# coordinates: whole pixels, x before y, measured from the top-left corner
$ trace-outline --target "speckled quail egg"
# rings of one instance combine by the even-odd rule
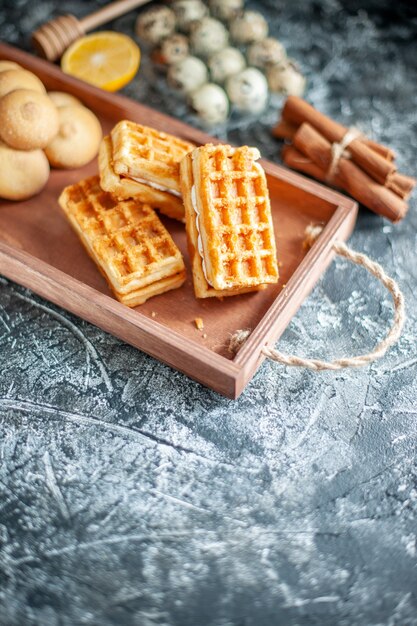
[[[189,32],[192,23],[203,18],[208,12],[206,5],[200,0],[178,0],[172,4],[172,8],[176,16],[177,24],[178,29],[184,32]]]
[[[241,71],[247,64],[243,55],[238,49],[231,47],[227,47],[217,52],[209,58],[208,65],[213,81],[219,83],[223,83],[228,77]]]
[[[228,33],[223,24],[219,21],[210,17],[205,17],[199,21],[194,23],[191,28],[190,41],[191,47],[194,53],[200,56],[206,57],[226,47],[228,42]]]
[[[266,39],[252,43],[248,49],[247,56],[249,65],[255,67],[264,68],[269,65],[285,62],[286,56],[286,52],[284,47],[276,38],[266,38]]]
[[[157,62],[170,65],[178,62],[188,56],[189,52],[188,38],[180,33],[175,33],[163,40],[159,48],[155,50],[152,56],[153,60]]]
[[[234,41],[239,44],[248,44],[255,41],[259,41],[266,38],[268,34],[268,24],[263,15],[255,11],[245,11],[235,18],[230,25],[230,34],[233,40]]]
[[[209,3],[210,10],[212,15],[217,18],[226,21],[231,20],[239,14],[243,8],[244,0],[210,0]]]
[[[171,66],[168,71],[167,78],[170,85],[183,93],[189,93],[197,89],[207,82],[208,78],[208,71],[206,66],[202,60],[193,56],[188,56]]]
[[[158,7],[153,7],[142,13],[138,17],[136,21],[136,33],[140,38],[149,43],[155,45],[161,42],[166,37],[174,33],[176,20],[174,12],[170,8],[163,6]]]
[[[268,85],[265,77],[258,69],[249,67],[236,74],[228,78],[226,85],[226,90],[230,100],[239,111],[251,113],[260,113],[265,107],[268,97]]]
[[[286,95],[302,96],[304,92],[306,84],[305,78],[301,73],[297,65],[292,60],[288,60],[284,63],[270,66],[267,70],[267,76],[269,87],[271,91],[285,94]]]
[[[219,86],[213,83],[207,83],[192,93],[190,98],[191,106],[205,124],[210,125],[218,124],[226,120],[229,112],[229,104],[227,96],[224,90]]]

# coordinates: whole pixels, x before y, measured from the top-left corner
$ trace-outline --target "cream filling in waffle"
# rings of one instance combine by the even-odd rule
[[[206,266],[204,256],[204,252],[202,240],[200,230],[200,214],[197,207],[196,189],[194,184],[191,189],[191,203],[196,215],[195,220],[196,228],[198,233],[197,238],[197,246],[198,252],[201,258],[202,264],[202,270],[205,278],[207,282],[210,286],[214,286],[210,282],[207,276]]]
[[[182,198],[181,193],[177,191],[158,184],[142,178],[130,176],[130,179],[142,184],[148,185],[148,186],[160,191],[169,193],[179,198]]]

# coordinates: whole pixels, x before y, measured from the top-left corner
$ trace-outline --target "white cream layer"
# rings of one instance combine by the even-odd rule
[[[133,180],[139,183],[144,184],[153,188],[160,191],[164,192],[169,193],[179,198],[182,198],[181,193],[176,190],[173,190],[166,187],[150,181],[148,180],[137,177],[129,177]]]
[[[197,246],[198,252],[201,258],[202,266],[203,273],[208,284],[212,287],[212,285],[208,279],[204,257],[204,252],[202,240],[200,230],[200,214],[198,210],[195,185],[193,185],[191,189],[191,203],[196,215],[195,220],[196,227],[198,235],[197,236]]]

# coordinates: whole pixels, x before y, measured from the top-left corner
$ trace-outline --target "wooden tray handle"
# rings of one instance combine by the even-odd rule
[[[284,354],[276,349],[266,346],[260,351],[264,356],[283,365],[290,366],[304,367],[314,371],[331,370],[336,371],[341,369],[364,366],[382,357],[390,347],[396,343],[400,337],[405,320],[405,310],[404,297],[396,281],[387,275],[380,265],[365,255],[357,252],[348,247],[344,242],[334,242],[333,248],[337,254],[364,268],[381,282],[391,294],[394,305],[394,321],[385,338],[376,346],[372,352],[358,356],[341,358],[331,361],[325,361],[317,359],[311,359]],[[232,335],[229,346],[229,352],[236,353],[248,338],[251,330],[239,330]],[[318,237],[323,229],[319,226],[309,226],[306,230],[306,244],[309,248]]]

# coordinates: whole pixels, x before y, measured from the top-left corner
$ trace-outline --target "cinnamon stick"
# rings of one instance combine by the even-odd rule
[[[281,119],[273,129],[272,134],[279,139],[292,140],[297,130],[298,126],[283,119]],[[389,161],[393,161],[395,157],[395,153],[388,147],[373,141],[365,137],[358,139],[375,152]]]
[[[396,154],[392,149],[384,145],[374,141],[365,137],[363,139],[359,138],[359,141],[361,141],[368,147],[390,162],[394,161]]]
[[[322,182],[325,182],[326,172],[318,166],[308,157],[303,154],[292,145],[287,145],[283,147],[282,154],[284,164],[290,168],[305,173]],[[334,182],[335,186],[342,189],[343,182],[338,174],[335,175]]]
[[[294,135],[297,130],[297,126],[290,123],[282,119],[278,123],[272,130],[272,134],[279,139],[292,140]]]
[[[393,191],[403,199],[408,199],[413,189],[416,184],[416,180],[414,178],[395,172],[392,176],[388,178],[386,185],[387,188]]]
[[[332,120],[316,110],[304,100],[295,96],[289,96],[284,106],[282,117],[284,121],[296,126],[299,126],[305,122],[307,122],[314,128],[327,140],[332,143],[341,142],[347,130],[344,126]],[[359,139],[355,139],[349,145],[349,150],[353,161],[365,171],[372,178],[381,184],[385,184],[387,180],[396,171],[396,167],[393,162],[388,160],[373,150]]]
[[[336,175],[331,182],[347,192],[361,203],[376,213],[382,215],[395,222],[403,218],[407,211],[407,204],[391,190],[384,186],[379,184],[366,173],[361,170],[353,161],[342,156],[338,162]],[[332,160],[332,144],[324,138],[309,123],[303,123],[294,137],[294,147],[303,156],[307,157],[307,161],[294,153],[293,147],[290,153],[287,149],[284,153],[284,162],[290,166],[305,172],[324,182],[328,182],[327,173]]]
[[[326,172],[319,167],[308,158],[292,146],[286,146],[283,150],[283,158],[284,164],[290,168],[301,172],[311,176],[317,180],[326,183]],[[388,208],[386,208],[386,198],[382,205],[382,209],[375,204],[375,208],[371,209],[379,214],[383,215],[395,223],[401,220],[404,216],[407,209],[407,205],[398,207],[393,209],[391,203],[392,198],[388,198]],[[346,184],[339,174],[335,176],[334,183],[340,190],[348,191]],[[390,193],[385,187],[378,184],[365,174],[362,175],[369,180],[381,191],[384,196],[384,191]],[[356,197],[351,194],[357,200],[370,208],[372,203],[367,201],[365,197],[361,199],[359,195]],[[397,198],[400,203],[403,201]]]

